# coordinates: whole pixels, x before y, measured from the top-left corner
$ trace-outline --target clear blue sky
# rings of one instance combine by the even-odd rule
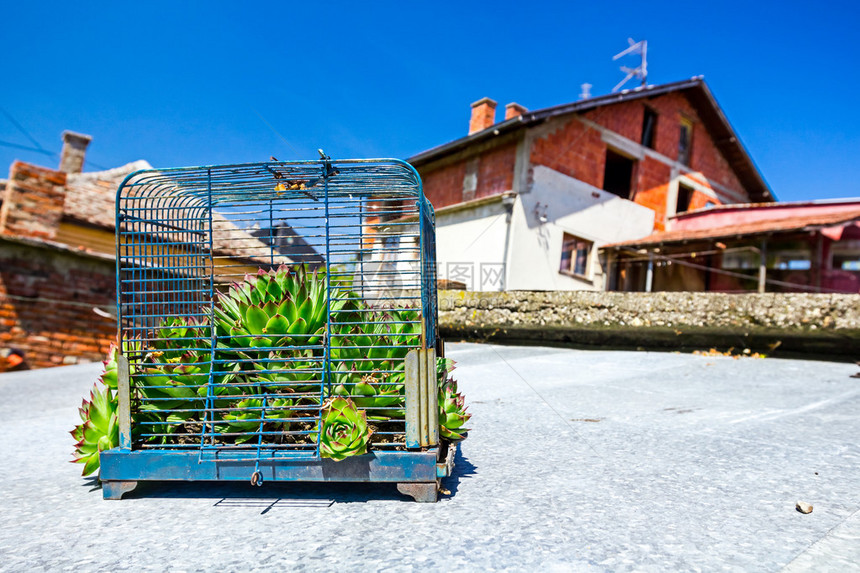
[[[59,152],[61,131],[68,129],[93,135],[86,170],[116,166],[142,158],[159,167],[282,159],[314,159],[319,146],[335,157],[406,157],[466,134],[471,102],[488,95],[503,106],[512,100],[534,109],[577,100],[581,83],[590,82],[593,95],[607,94],[622,76],[611,56],[627,46],[627,36],[649,41],[649,83],[660,84],[703,74],[769,184],[782,201],[860,196],[860,42],[857,38],[860,9],[856,3],[745,2],[685,2],[674,5],[651,2],[461,2],[136,2],[14,2],[3,6],[0,39],[0,104],[44,149]],[[0,145],[0,173],[16,158],[53,166],[57,158]],[[33,148],[33,143],[4,115],[0,113],[0,141]],[[290,143],[284,144],[260,116]]]

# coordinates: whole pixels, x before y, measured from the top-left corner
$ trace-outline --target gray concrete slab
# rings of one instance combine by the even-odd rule
[[[251,570],[612,571],[721,570],[746,571],[859,570],[860,505],[860,380],[848,377],[857,370],[850,364],[772,359],[739,359],[669,354],[452,344],[448,353],[460,363],[455,372],[471,406],[473,431],[458,454],[456,474],[444,484],[453,493],[436,504],[417,504],[398,494],[391,485],[295,484],[155,484],[142,487],[122,501],[103,501],[93,481],[79,477],[80,466],[69,463],[77,405],[97,375],[99,364],[0,375],[0,487],[0,570],[167,571]],[[794,510],[798,499],[815,505],[808,516]]]

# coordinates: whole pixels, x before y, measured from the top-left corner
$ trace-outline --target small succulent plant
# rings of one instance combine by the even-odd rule
[[[441,387],[438,396],[440,435],[452,441],[464,440],[469,429],[462,427],[472,416],[466,412],[465,401],[463,395],[457,392],[457,381],[450,377]]]
[[[351,399],[340,396],[333,396],[322,405],[319,435],[320,456],[324,458],[330,458],[336,461],[340,461],[348,457],[366,453],[371,432],[367,424],[366,413],[358,409]]]
[[[255,432],[262,431],[266,422],[274,423],[275,431],[282,431],[287,429],[288,425],[286,421],[292,414],[293,401],[285,398],[280,398],[264,403],[264,399],[250,398],[238,402],[221,416],[226,423],[221,433],[240,433],[235,439],[235,443],[243,443],[259,436]]]
[[[276,270],[265,271],[261,268],[256,275],[246,275],[243,281],[234,284],[226,294],[219,294],[215,308],[216,326],[219,338],[230,337],[236,347],[255,348],[284,347],[288,345],[307,346],[318,344],[326,329],[327,315],[325,273],[309,271],[304,264],[293,267],[283,265]],[[331,287],[329,310],[334,312],[340,311],[346,301],[338,289]]]
[[[88,476],[100,468],[100,452],[116,447],[119,442],[119,435],[116,392],[117,378],[116,346],[112,345],[109,351],[108,358],[104,361],[105,369],[99,381],[95,383],[90,393],[89,400],[83,399],[79,412],[82,422],[70,432],[76,441],[72,462],[85,464],[81,475]]]
[[[333,389],[334,394],[346,397],[350,397],[357,406],[367,411],[371,419],[381,421],[396,418],[402,419],[405,415],[404,407],[405,403],[404,384],[392,384],[387,381],[387,376],[376,372],[364,375],[356,384],[340,384]]]

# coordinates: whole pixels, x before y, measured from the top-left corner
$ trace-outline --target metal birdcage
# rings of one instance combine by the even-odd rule
[[[117,192],[117,281],[120,349],[117,355],[120,447],[102,453],[101,470],[105,498],[119,498],[142,480],[249,480],[258,486],[265,481],[377,481],[397,483],[400,490],[420,500],[436,500],[437,480],[451,470],[451,456],[439,442],[437,410],[437,356],[443,353],[437,337],[434,211],[422,192],[420,177],[410,165],[397,160],[331,160],[325,156],[319,161],[258,163],[138,171],[128,176]],[[371,428],[366,453],[339,458],[323,435],[323,420],[339,397],[346,398]]]

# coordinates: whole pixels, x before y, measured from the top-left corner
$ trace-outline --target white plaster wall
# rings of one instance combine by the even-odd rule
[[[482,267],[486,273],[501,272],[504,261],[504,254],[507,226],[505,209],[500,201],[474,208],[445,214],[437,213],[436,226],[438,277],[467,282],[467,290],[486,290],[493,291],[502,290],[503,280],[491,280],[494,276],[482,277]],[[459,274],[471,268],[471,281]]]
[[[603,290],[603,272],[599,264],[597,249],[604,244],[641,238],[652,233],[655,215],[652,210],[592,186],[543,166],[534,166],[531,192],[518,196],[512,219],[511,242],[508,264],[507,290]],[[590,267],[586,280],[559,273],[563,232],[594,242]],[[538,213],[546,215],[547,223],[541,223],[534,212],[539,203]]]

